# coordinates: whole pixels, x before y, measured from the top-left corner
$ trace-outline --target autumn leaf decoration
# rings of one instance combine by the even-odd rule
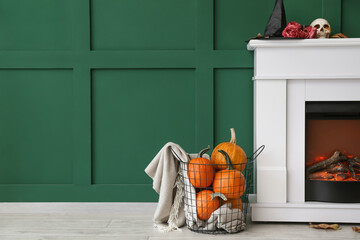
[[[311,228],[320,229],[324,229],[337,230],[341,230],[341,226],[340,228],[338,224],[330,224],[332,225],[326,224],[321,224],[315,225],[311,223],[309,223],[309,224]]]

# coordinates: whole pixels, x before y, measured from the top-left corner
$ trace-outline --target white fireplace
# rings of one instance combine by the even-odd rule
[[[341,203],[313,202],[305,201],[305,102],[310,101],[360,101],[360,39],[348,39],[317,39],[295,40],[251,40],[248,45],[248,50],[254,51],[254,136],[256,148],[263,144],[266,146],[264,152],[258,157],[256,165],[256,202],[251,204],[253,221],[310,222],[343,222],[360,223],[360,203]]]

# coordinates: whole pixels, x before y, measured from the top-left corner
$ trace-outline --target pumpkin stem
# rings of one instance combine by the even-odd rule
[[[231,134],[231,138],[230,143],[232,144],[236,144],[236,137],[234,128],[230,128]]]
[[[225,201],[227,201],[227,199],[225,195],[221,193],[217,192],[218,193],[214,193],[210,194],[211,198],[212,201],[215,197],[220,197],[221,198]]]
[[[208,146],[208,147],[202,150],[198,153],[198,158],[202,158],[202,155],[208,151],[209,149],[210,151],[210,146]]]
[[[229,156],[226,152],[222,150],[218,150],[218,152],[219,152],[224,156],[226,160],[227,170],[233,170],[233,168],[231,160]]]

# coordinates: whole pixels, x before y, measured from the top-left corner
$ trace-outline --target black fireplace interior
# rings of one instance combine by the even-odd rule
[[[305,151],[305,201],[315,201],[345,203],[360,203],[360,102],[346,101],[342,101],[328,102],[306,102]]]

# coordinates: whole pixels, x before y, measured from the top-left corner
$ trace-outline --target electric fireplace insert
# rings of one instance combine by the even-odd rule
[[[305,201],[316,201],[346,203],[360,203],[360,102],[336,101],[338,102],[306,102],[305,151],[306,164],[305,169]]]

